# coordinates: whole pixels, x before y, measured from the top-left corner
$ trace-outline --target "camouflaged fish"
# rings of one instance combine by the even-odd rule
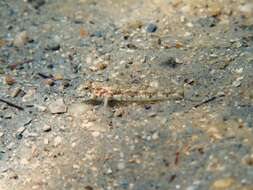
[[[84,100],[85,102],[96,103],[104,103],[104,106],[108,106],[108,104],[113,103],[127,103],[131,102],[140,103],[155,102],[173,100],[179,100],[183,99],[183,90],[180,89],[172,90],[166,92],[162,92],[158,90],[151,90],[147,88],[144,88],[138,89],[138,87],[132,86],[129,88],[127,87],[123,88],[118,85],[114,85],[108,86],[106,84],[100,83],[89,83],[87,86],[87,84],[83,86],[86,92],[84,96]]]

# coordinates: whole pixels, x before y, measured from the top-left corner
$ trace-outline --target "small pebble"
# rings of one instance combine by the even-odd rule
[[[232,85],[235,87],[237,87],[241,86],[241,81],[236,81],[238,80],[234,81],[233,81]]]
[[[93,187],[89,186],[85,186],[85,190],[93,190]]]
[[[247,3],[239,7],[239,10],[246,15],[252,15],[253,11],[253,3]]]
[[[130,29],[135,29],[133,30],[138,29],[142,28],[143,24],[144,23],[140,20],[135,20],[128,22],[126,27]]]
[[[92,131],[92,136],[95,137],[99,137],[100,136],[100,132],[96,131],[94,131],[93,133]]]
[[[48,145],[49,143],[49,139],[47,138],[46,137],[43,141],[44,145]]]
[[[88,64],[88,65],[92,64],[92,58],[88,56],[86,59],[86,64]]]
[[[54,80],[63,80],[63,78],[64,78],[62,74],[58,73],[57,72],[54,76]]]
[[[219,179],[214,182],[212,186],[214,190],[221,190],[225,189],[223,190],[230,188],[235,182],[236,181],[232,178],[229,178],[225,179]]]
[[[10,150],[14,148],[15,144],[16,143],[12,142],[5,147],[9,150]]]
[[[94,34],[94,36],[99,37],[99,38],[103,37],[103,33],[100,31],[96,31]]]
[[[13,45],[19,48],[21,48],[27,43],[29,39],[28,34],[26,31],[24,31],[20,33],[16,35],[16,36],[13,42]]]
[[[253,154],[251,155],[247,155],[243,157],[242,162],[247,165],[249,166],[253,166]]]
[[[5,165],[1,165],[0,168],[0,173],[4,173],[8,171],[10,166]]]
[[[218,128],[214,127],[210,127],[207,131],[208,135],[212,138],[217,139],[222,139],[222,134]]]
[[[107,64],[103,63],[100,63],[96,66],[98,70],[103,70],[107,68]]]
[[[55,147],[59,146],[62,142],[62,138],[59,136],[57,136],[54,140],[54,145]]]
[[[63,80],[60,85],[59,88],[60,91],[62,91],[68,87],[70,86],[70,85],[69,81],[65,80]]]
[[[193,23],[189,22],[185,24],[187,25],[186,26],[191,28],[194,27]]]
[[[43,81],[45,85],[52,86],[54,85],[54,80],[49,78],[50,79],[46,79]]]
[[[24,130],[23,136],[27,138],[28,137],[38,137],[38,134],[37,133],[29,132],[27,129],[25,132]]]
[[[45,112],[47,108],[47,107],[40,105],[35,104],[34,106],[39,110],[37,111]]]
[[[46,49],[46,50],[55,51],[59,50],[60,48],[60,44],[59,43],[54,41],[51,41],[47,44]]]
[[[37,89],[30,89],[30,91],[29,89],[23,97],[22,100],[24,102],[28,102],[33,101],[35,96],[36,90]]]
[[[80,169],[80,166],[76,164],[75,164],[71,167],[74,169]]]
[[[87,32],[82,26],[79,31],[79,33],[81,37],[85,37],[88,36],[89,32],[88,34],[88,30]]]
[[[150,82],[149,86],[153,88],[157,88],[155,89],[159,88],[160,85],[158,81],[153,81],[151,82]]]
[[[243,68],[238,68],[240,69],[236,69],[235,71],[237,74],[241,74],[243,72]]]
[[[0,68],[0,74],[4,74],[5,72],[3,68]],[[1,61],[0,63],[1,65]]]
[[[18,175],[16,174],[17,173],[12,170],[10,170],[8,177],[9,175],[9,179],[16,179],[14,180],[18,179]]]
[[[14,114],[8,113],[4,115],[4,118],[7,119],[12,119],[13,115]]]
[[[65,104],[63,99],[61,98],[58,99],[50,104],[49,104],[48,108],[51,113],[54,114],[65,113],[67,110],[67,106]]]
[[[2,39],[0,39],[0,48],[6,44],[6,41]]]
[[[46,3],[46,1],[44,0],[28,0],[27,2],[32,4],[32,6],[36,9],[38,9]]]
[[[150,117],[154,117],[157,116],[157,113],[155,112],[151,112],[147,115]]]
[[[197,190],[199,188],[195,185],[194,185],[187,187],[186,190]]]
[[[125,163],[121,162],[119,163],[118,163],[117,167],[120,171],[121,170],[125,169]]]
[[[219,3],[214,3],[210,5],[209,6],[208,11],[211,16],[216,17],[221,14],[222,10],[221,9],[221,5],[220,7]]]
[[[156,132],[152,135],[152,138],[153,140],[157,140],[159,138],[159,134],[160,133]]]
[[[44,133],[45,132],[48,132],[52,130],[50,129],[52,129],[50,125],[45,125],[43,128]]]
[[[21,91],[22,91],[20,87],[16,87],[11,93],[11,97],[15,98],[16,97],[18,96]]]
[[[106,173],[108,174],[112,174],[113,172],[111,168],[110,168],[108,169],[107,169]]]
[[[162,59],[160,64],[163,66],[168,66],[169,68],[173,68],[173,69],[180,65],[180,64],[176,58],[172,57],[167,57],[169,58]]]
[[[9,75],[8,74],[5,78],[5,84],[10,85],[12,85],[16,83],[15,79],[11,76]]]
[[[122,117],[124,113],[124,110],[119,108],[120,109],[116,109],[114,113],[114,116],[117,117]]]
[[[156,25],[151,23],[151,24],[148,25],[146,30],[148,33],[152,33],[156,32],[157,28],[157,26]]]
[[[18,129],[15,136],[16,136],[17,139],[22,139],[24,131],[26,130],[26,127],[22,127],[18,128]]]
[[[82,115],[86,113],[90,110],[91,110],[91,108],[88,104],[82,103],[78,103],[70,105],[68,109],[68,113],[72,116],[76,117],[80,117]]]

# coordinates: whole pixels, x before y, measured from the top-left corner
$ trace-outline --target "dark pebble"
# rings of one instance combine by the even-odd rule
[[[253,31],[253,25],[245,25],[243,24],[239,26],[242,30],[247,31]]]
[[[97,31],[91,36],[99,37],[99,38],[103,37],[103,33],[101,31]]]
[[[23,138],[23,134],[21,133],[19,133],[15,135],[16,139],[21,140]]]
[[[89,186],[87,186],[86,185],[85,190],[93,190],[93,187]]]
[[[157,26],[156,25],[151,23],[151,24],[148,25],[146,30],[148,33],[152,33],[156,32],[157,28]]]
[[[12,9],[11,9],[8,11],[8,15],[11,16],[16,16],[18,14]]]
[[[129,188],[129,184],[128,181],[122,181],[120,185],[123,189],[128,189]]]
[[[47,44],[46,50],[55,51],[59,50],[60,48],[60,44],[56,42],[51,42]]]
[[[65,88],[69,87],[70,85],[69,81],[67,80],[63,80],[62,82],[62,86]]]
[[[161,65],[164,66],[166,66],[171,68],[175,68],[179,65],[178,64],[175,59],[176,58],[170,57],[168,58],[164,59],[166,60],[161,61]]]
[[[31,3],[34,8],[37,9],[38,9],[45,4],[45,0],[28,0],[28,3]]]
[[[147,110],[151,109],[151,105],[144,105],[144,108]]]
[[[53,69],[54,68],[54,64],[51,63],[47,65],[48,70],[49,69]]]
[[[203,27],[212,27],[216,26],[219,21],[216,17],[210,16],[209,16],[205,18],[200,18],[198,21],[199,24]]]

